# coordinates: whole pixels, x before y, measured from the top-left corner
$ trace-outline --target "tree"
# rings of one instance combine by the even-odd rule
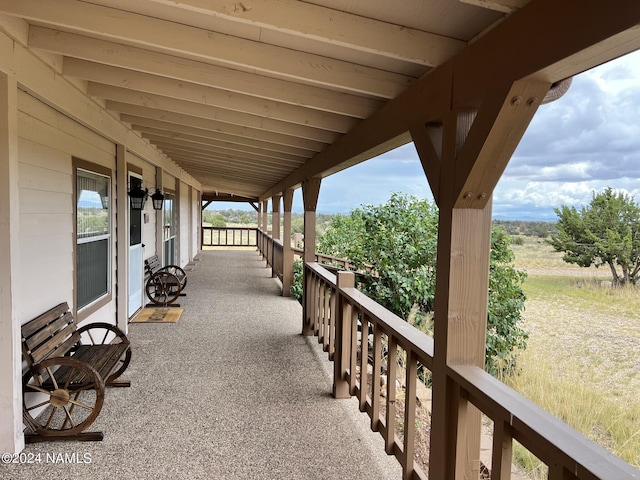
[[[351,212],[349,216],[336,215],[326,233],[319,238],[318,251],[325,254],[346,258],[360,269],[368,265],[373,266],[373,273],[364,274],[360,287],[364,293],[402,318],[418,317],[415,324],[429,332],[435,292],[435,276],[438,216],[437,208],[428,201],[394,193],[386,204],[378,206],[364,206]],[[510,237],[503,228],[493,228],[492,235],[489,292],[489,308],[487,334],[486,370],[493,374],[514,368],[518,350],[526,348],[527,333],[519,326],[525,299],[521,286],[526,275],[513,267],[513,253],[509,245]]]
[[[563,261],[584,267],[609,265],[614,287],[637,283],[640,267],[640,208],[630,196],[620,192],[616,193],[609,187],[599,194],[593,193],[590,205],[582,206],[579,211],[574,207],[563,206],[555,211],[559,218],[557,225],[557,233],[549,241],[555,250],[564,253]]]
[[[203,222],[215,227],[226,227],[225,217],[219,212],[203,210]]]

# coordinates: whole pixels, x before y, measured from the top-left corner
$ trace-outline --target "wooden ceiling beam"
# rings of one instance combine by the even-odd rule
[[[261,99],[243,94],[234,93],[215,88],[149,74],[71,58],[66,58],[63,65],[63,74],[92,82],[98,85],[106,85],[148,93],[239,112],[266,118],[342,133],[349,130],[357,123],[357,119],[265,99]]]
[[[382,106],[383,102],[369,98],[338,92],[320,87],[301,84],[201,62],[131,46],[33,25],[29,29],[29,47],[65,56],[65,63],[68,58],[75,58],[189,82],[266,99],[356,118],[366,118]]]
[[[335,132],[294,124],[220,108],[209,105],[205,105],[153,94],[118,87],[114,87],[90,82],[87,91],[89,95],[111,101],[153,108],[207,119],[240,126],[263,130],[270,132],[288,135],[321,142],[332,143],[339,135]]]
[[[268,176],[270,175],[237,171],[232,167],[216,166],[215,171],[211,170],[210,165],[187,159],[177,159],[180,165],[187,171],[198,169],[204,169],[220,178],[224,178],[234,180],[250,181],[253,184],[257,184],[268,185],[276,175]]]
[[[326,147],[326,143],[301,138],[290,135],[276,133],[249,127],[221,122],[220,121],[153,108],[141,105],[134,105],[122,102],[106,101],[106,108],[119,113],[188,126],[220,132],[228,135],[272,143],[276,145],[289,146],[306,150],[312,153],[320,151]]]
[[[365,53],[373,54],[430,67],[439,65],[461,51],[466,46],[466,42],[439,35],[360,16],[321,6],[294,0],[252,0],[249,8],[242,8],[239,3],[235,8],[230,8],[227,0],[152,0],[153,2],[180,8],[198,14],[251,25],[258,29],[275,31],[286,34],[290,34],[320,42],[344,47]]]
[[[288,154],[272,152],[259,148],[255,148],[203,137],[179,133],[143,126],[134,125],[131,127],[142,134],[164,139],[166,142],[171,143],[175,141],[204,148],[213,148],[219,151],[232,153],[238,155],[246,155],[257,158],[270,159],[280,164],[289,165],[295,165],[299,166],[305,162],[306,158]]]
[[[509,14],[514,12],[523,7],[530,1],[528,0],[459,0],[464,3],[484,8]]]
[[[178,149],[174,150],[168,147],[167,151],[175,161],[185,168],[192,166],[196,166],[204,168],[209,168],[214,167],[235,176],[239,179],[245,180],[250,179],[264,181],[268,184],[273,178],[277,178],[280,174],[277,170],[274,170],[269,167],[255,167],[251,165],[238,163],[237,165],[230,166],[228,161],[224,160],[219,160],[212,156],[194,154],[191,152],[184,152]],[[216,173],[217,170],[211,173]]]
[[[214,148],[209,148],[205,145],[200,145],[184,142],[166,139],[160,136],[143,134],[143,138],[147,139],[155,145],[162,149],[170,148],[193,152],[211,156],[216,158],[225,159],[230,162],[245,163],[268,166],[273,169],[283,172],[291,172],[300,163],[292,164],[287,164],[263,157],[252,155],[241,155],[237,153]]]
[[[207,202],[207,206],[209,206],[211,202],[219,201],[232,202],[245,202],[250,203],[258,201],[257,197],[248,197],[226,194],[204,193],[202,196],[202,200]]]
[[[410,77],[317,55],[249,40],[160,19],[75,0],[30,0],[26,2],[19,0],[0,0],[0,13],[24,18],[29,21],[43,23],[49,26],[86,34],[117,42],[234,68],[257,72],[276,77],[351,93],[389,99],[396,96],[415,81]]]
[[[134,129],[138,131],[148,128],[161,132],[168,136],[183,133],[191,136],[205,138],[217,141],[236,149],[243,151],[265,151],[277,156],[282,154],[296,157],[305,161],[313,155],[307,150],[252,139],[194,127],[126,114],[120,114],[121,121],[131,124]]]

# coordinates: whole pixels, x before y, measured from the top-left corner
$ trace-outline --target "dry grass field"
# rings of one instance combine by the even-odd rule
[[[524,315],[526,329],[530,332],[529,346],[521,356],[519,375],[505,379],[513,388],[565,421],[575,428],[634,465],[640,468],[640,288],[610,288],[610,273],[608,268],[582,268],[563,263],[561,254],[555,252],[544,240],[525,237],[523,245],[513,245],[517,267],[529,272],[524,287],[527,299]],[[547,478],[531,456],[519,449],[517,455],[519,462],[526,464],[533,478]]]

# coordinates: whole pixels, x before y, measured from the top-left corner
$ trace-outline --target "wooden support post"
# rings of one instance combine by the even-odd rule
[[[464,110],[449,112],[441,123],[415,127],[411,130],[433,193],[440,210],[436,273],[433,381],[433,409],[429,477],[448,480],[479,477],[479,465],[481,416],[478,410],[469,404],[447,373],[447,366],[465,364],[483,367],[486,343],[489,262],[491,242],[491,197],[496,184],[550,85],[544,80],[529,78],[497,87],[483,98],[479,110]]]
[[[0,71],[0,256],[4,259],[3,267],[0,271],[0,377],[3,387],[0,392],[0,452],[19,453],[24,447],[22,412],[22,388],[21,381],[22,367],[21,352],[20,283],[19,189],[18,178],[19,173],[17,115],[17,84],[16,79]]]
[[[282,195],[274,195],[272,199],[272,235],[273,239],[280,239],[280,206]]]
[[[263,232],[261,250],[263,259],[265,260],[267,259],[268,251],[267,225],[268,215],[268,200],[264,200],[262,203],[262,215],[261,228]],[[267,266],[268,268],[268,261]]]
[[[293,281],[293,254],[291,244],[291,215],[294,191],[293,189],[288,189],[284,192],[283,201],[284,210],[283,233],[283,265],[282,296],[290,296],[291,288]]]
[[[313,178],[304,181],[302,185],[303,200],[304,206],[304,250],[303,259],[305,263],[315,261],[316,220],[316,209],[321,183],[321,178]],[[303,308],[303,323],[302,334],[308,336],[313,335],[313,331],[311,319],[308,315],[307,308]],[[305,277],[305,283],[303,287],[303,306],[307,306],[307,295],[306,274]]]
[[[117,259],[116,270],[116,298],[117,310],[116,319],[117,325],[123,332],[128,333],[129,273],[129,221],[128,174],[126,160],[126,147],[121,144],[116,144],[116,200],[115,204],[116,216]]]
[[[338,399],[343,398],[350,398],[349,384],[346,378],[346,373],[349,367],[351,344],[351,328],[352,308],[350,304],[344,301],[340,291],[344,288],[353,288],[355,285],[355,276],[353,272],[339,271],[336,276],[337,299],[335,299],[336,305],[335,346],[333,361],[334,365],[333,396]]]
[[[262,208],[262,229],[266,235],[268,229],[268,205],[269,201],[265,199],[262,203],[263,207]]]

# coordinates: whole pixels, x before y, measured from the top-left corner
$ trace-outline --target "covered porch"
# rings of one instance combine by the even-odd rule
[[[55,478],[174,478],[300,479],[317,478],[366,478],[383,480],[401,477],[401,467],[393,457],[385,455],[383,440],[369,429],[367,416],[359,411],[356,400],[337,401],[331,397],[331,366],[315,338],[300,335],[301,306],[296,300],[279,296],[280,287],[256,250],[219,250],[202,252],[195,268],[189,272],[188,295],[180,299],[184,312],[177,324],[129,324],[129,334],[134,350],[132,362],[125,376],[133,382],[130,389],[108,389],[102,412],[90,429],[105,431],[103,442],[42,443],[27,445],[22,454],[41,454],[42,463],[2,466],[0,470],[2,478],[38,479]],[[90,453],[90,463],[46,464],[46,454],[78,453],[81,460]]]
[[[106,322],[130,331],[134,345],[133,388],[110,394],[96,426],[108,433],[103,445],[41,446],[55,452],[97,452],[90,465],[68,465],[84,479],[94,468],[97,477],[160,477],[170,470],[176,477],[397,478],[467,479],[480,477],[481,411],[494,420],[492,479],[509,479],[513,440],[520,440],[549,466],[549,479],[638,478],[639,472],[522,399],[483,371],[493,191],[538,106],[563,94],[571,76],[640,48],[640,3],[633,1],[553,0],[305,1],[206,2],[201,0],[28,0],[0,0],[0,253],[5,260],[0,279],[0,452],[23,452],[21,326],[53,305],[66,301],[80,322]],[[413,141],[439,211],[434,338],[417,335],[408,325],[356,291],[348,275],[334,275],[315,263],[315,219],[323,178]],[[258,212],[260,256],[252,251],[220,256],[208,253],[191,274],[184,318],[175,326],[129,325],[129,319],[142,304],[143,261],[155,255],[166,265],[187,266],[200,251],[202,202],[232,200],[252,203]],[[378,399],[383,339],[406,353],[407,413],[397,422],[384,416]],[[413,435],[419,428],[412,415],[418,363],[432,371],[433,398],[428,473],[414,464]],[[283,298],[272,275],[281,276],[285,295],[291,280],[293,255],[289,245],[293,192],[301,187],[304,206],[305,307]],[[403,471],[384,472],[363,446],[365,435],[351,422],[345,402],[330,399],[330,393],[339,398],[358,395],[357,407],[371,416],[370,427],[384,434],[376,450],[397,456]],[[372,393],[357,382],[366,358],[358,331],[372,333]],[[133,209],[132,192],[157,192],[166,198],[160,208]],[[332,386],[317,355],[314,334],[320,337],[335,366]],[[20,469],[39,478],[76,476],[45,464]],[[89,242],[100,247],[100,268],[81,252]],[[395,382],[388,382],[386,405],[395,403]],[[87,278],[99,285],[90,296],[81,291]],[[272,212],[272,238],[266,234],[269,204]],[[396,358],[386,357],[387,372],[396,368]]]

